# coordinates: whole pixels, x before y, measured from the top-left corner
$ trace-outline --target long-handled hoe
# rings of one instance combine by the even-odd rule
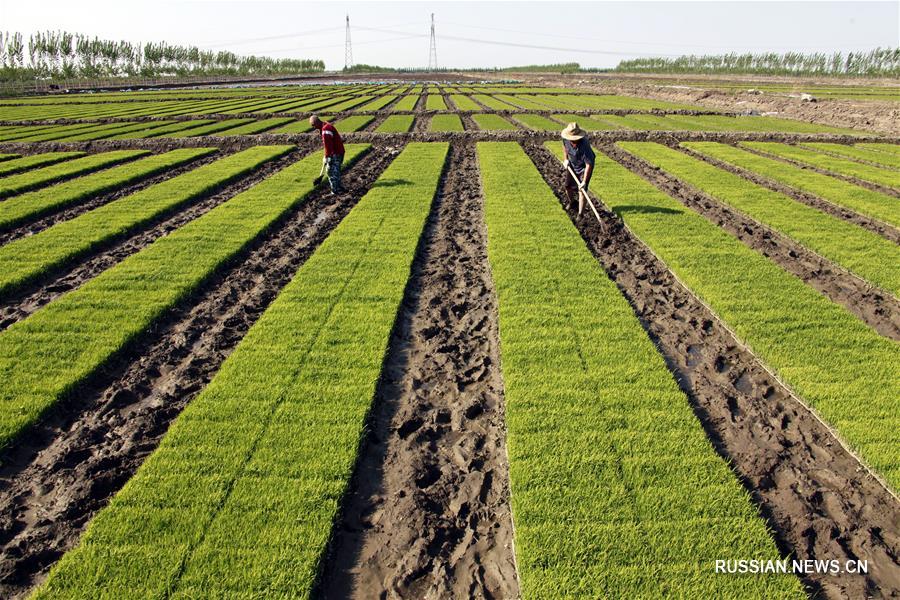
[[[320,174],[313,180],[313,184],[314,186],[318,186],[322,181],[326,166],[326,162],[324,158],[323,159],[322,166],[320,172]]]
[[[582,183],[579,179],[570,165],[566,164],[564,165],[578,186],[579,195],[582,195],[592,211],[601,227],[601,231],[605,234],[605,226],[600,216]]]

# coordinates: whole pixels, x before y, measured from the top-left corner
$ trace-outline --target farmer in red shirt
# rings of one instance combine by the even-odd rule
[[[341,184],[341,168],[345,153],[343,144],[339,133],[331,123],[322,121],[318,116],[314,115],[309,118],[310,125],[321,132],[325,152],[324,159],[332,195],[342,194],[345,191]]]

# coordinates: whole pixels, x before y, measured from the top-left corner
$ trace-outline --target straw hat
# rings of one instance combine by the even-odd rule
[[[565,139],[575,141],[582,139],[586,135],[585,131],[580,128],[576,122],[570,122],[561,133],[561,136]]]

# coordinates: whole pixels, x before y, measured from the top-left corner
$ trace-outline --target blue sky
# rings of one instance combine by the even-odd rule
[[[170,1],[123,0],[117,1],[0,0],[0,29],[27,31],[59,28],[130,41],[166,41],[277,57],[322,58],[329,69],[343,67],[344,15],[350,13],[355,62],[391,66],[425,66],[428,58],[428,33],[430,13],[435,13],[438,61],[441,66],[472,67],[577,62],[585,66],[606,67],[633,56],[752,51],[848,51],[900,45],[900,1],[869,2],[772,2],[367,2],[312,2],[216,0]]]

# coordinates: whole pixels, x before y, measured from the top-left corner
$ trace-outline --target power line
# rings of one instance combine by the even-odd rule
[[[331,27],[321,29],[309,30],[301,32],[256,38],[249,38],[224,42],[212,42],[200,45],[203,48],[213,48],[251,43],[263,41],[286,39],[308,35],[331,32],[340,30],[343,27]]]
[[[709,49],[728,50],[736,47],[761,50],[771,50],[773,46],[780,47],[776,44],[765,46],[755,46],[738,43],[727,46],[721,46],[705,44],[676,44],[661,42],[641,42],[622,40],[603,39],[602,41],[608,43],[648,46],[663,46],[677,48],[688,48]],[[590,37],[527,31],[456,23],[445,23],[445,25],[464,28],[514,33],[531,36],[588,41],[600,41],[598,37]],[[798,50],[834,50],[834,46],[824,47],[817,47],[799,46]],[[859,44],[856,46],[867,48],[871,45]]]
[[[585,49],[581,48],[549,46],[489,40],[441,34],[442,40],[448,40],[513,47],[546,50],[593,54],[621,56],[632,56],[665,57],[675,58],[682,55],[651,53],[629,52]],[[405,34],[414,37],[426,37],[426,34],[413,34],[379,28],[363,27],[358,27],[358,29],[369,31],[402,35]]]

